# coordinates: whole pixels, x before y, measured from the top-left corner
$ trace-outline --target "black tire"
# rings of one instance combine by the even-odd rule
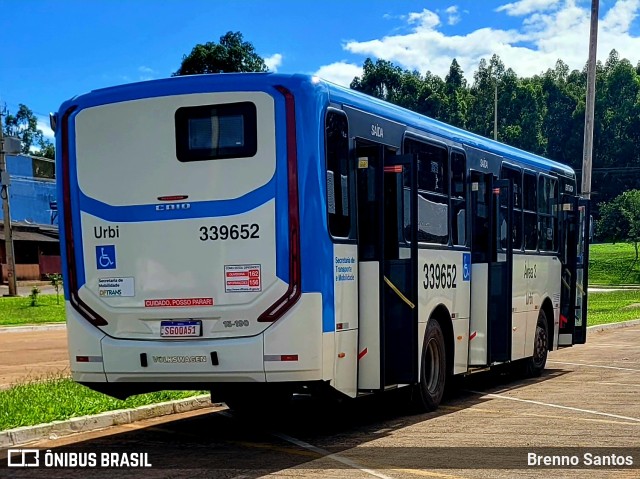
[[[536,331],[534,339],[534,345],[533,356],[525,360],[524,366],[524,372],[527,377],[539,377],[544,369],[546,364],[549,347],[548,327],[547,318],[544,310],[541,310],[539,314],[536,327]]]
[[[445,389],[445,385],[447,374],[446,354],[444,336],[441,328],[438,322],[430,318],[425,333],[421,364],[420,378],[419,382],[414,388],[412,396],[412,401],[415,407],[421,412],[429,412],[437,409],[442,399]]]

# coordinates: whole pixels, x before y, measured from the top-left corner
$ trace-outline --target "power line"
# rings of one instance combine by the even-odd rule
[[[593,168],[591,171],[601,173],[623,173],[636,171],[640,171],[640,167],[604,167],[600,168]],[[574,172],[580,172],[583,170],[580,168],[574,168]]]
[[[0,99],[0,107],[4,106],[5,105],[14,107],[17,111],[19,108],[20,104],[18,103],[9,102],[4,100]],[[30,110],[35,114],[42,117],[48,118],[50,113],[49,112],[45,113],[34,110],[29,107]],[[26,103],[21,103],[27,106]]]

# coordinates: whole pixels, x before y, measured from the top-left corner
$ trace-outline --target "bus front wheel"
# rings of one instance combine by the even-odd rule
[[[429,412],[437,409],[442,399],[445,388],[445,381],[447,373],[446,368],[446,356],[444,336],[440,324],[434,319],[430,319],[426,329],[421,361],[420,375],[420,379],[413,392],[413,404],[421,411]]]

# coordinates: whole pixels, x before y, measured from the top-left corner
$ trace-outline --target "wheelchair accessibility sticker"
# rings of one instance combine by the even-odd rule
[[[98,270],[111,269],[116,269],[116,258],[115,245],[104,245],[100,246],[96,246],[96,261]]]
[[[471,254],[469,253],[463,253],[463,281],[470,281],[471,277]]]

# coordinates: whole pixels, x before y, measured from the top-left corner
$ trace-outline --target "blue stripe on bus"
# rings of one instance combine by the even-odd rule
[[[312,89],[306,88],[293,89],[296,100],[298,161],[298,170],[300,201],[302,286],[302,292],[320,292],[322,296],[322,332],[335,332],[334,284],[333,277],[333,244],[328,233],[326,202],[326,182],[324,141],[318,141],[318,138],[324,138],[324,117],[328,99],[325,88]]]
[[[288,285],[289,282],[289,246],[288,213],[288,186],[287,163],[286,126],[286,119],[284,99],[282,95],[274,90],[273,99],[274,97],[275,120],[276,173],[275,178],[275,212],[276,270],[276,276]]]
[[[130,222],[143,222],[230,216],[248,212],[264,204],[274,198],[276,189],[275,174],[268,183],[236,199],[232,199],[190,202],[190,209],[180,210],[156,211],[157,204],[113,206],[90,197],[85,194],[80,190],[80,209],[83,211],[106,221],[123,223]]]
[[[78,180],[76,164],[76,147],[75,124],[77,116],[82,109],[78,108],[73,112],[69,118],[68,134],[69,166],[71,206],[80,204],[79,195]],[[81,212],[79,208],[72,208],[71,215],[72,229],[72,233],[74,237],[74,250],[76,270],[76,282],[79,290],[86,282],[84,262],[84,257],[83,238],[81,224]],[[63,217],[61,212],[59,218]]]

